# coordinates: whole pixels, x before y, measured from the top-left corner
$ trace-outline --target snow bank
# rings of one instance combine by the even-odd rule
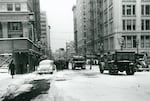
[[[1,84],[0,82],[0,100],[4,99],[2,98],[4,97],[12,95],[12,97],[16,96],[24,92],[26,92],[30,91],[31,87],[32,89],[32,84],[30,84],[31,81],[36,80],[44,79],[48,79],[52,78],[52,75],[44,75],[40,76],[42,75],[38,75],[35,73],[31,73],[29,74],[19,75],[15,75],[13,80],[10,75],[11,74],[0,74],[1,78],[0,79]]]

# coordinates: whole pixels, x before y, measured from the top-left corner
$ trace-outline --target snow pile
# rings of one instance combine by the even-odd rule
[[[10,96],[14,97],[24,92],[27,92],[31,90],[29,89],[31,89],[33,85],[29,83],[34,80],[46,79],[49,79],[53,77],[49,75],[44,75],[40,76],[42,75],[38,75],[35,73],[31,73],[29,74],[19,75],[15,75],[13,80],[10,75],[11,74],[0,74],[1,78],[0,79],[1,84],[0,82],[0,100],[1,100],[5,97]]]

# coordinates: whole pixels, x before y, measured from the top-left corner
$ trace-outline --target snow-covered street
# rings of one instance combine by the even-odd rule
[[[89,68],[85,70],[66,71],[58,72],[56,76],[55,75],[55,80],[52,85],[51,88],[50,93],[49,93],[52,100],[50,101],[112,101],[150,101],[150,72],[138,72],[133,76],[128,76],[123,73],[119,75],[111,75],[107,74],[107,72],[104,74],[100,74],[99,71],[98,67],[93,67],[92,71],[91,69],[90,71]]]
[[[11,79],[11,76],[7,73],[1,73],[0,76],[0,101],[3,101],[4,96],[8,96],[12,94],[14,95],[12,96],[16,96],[24,92],[26,92],[30,91],[34,84],[28,83],[37,80],[49,80],[52,82],[48,85],[50,85],[50,89],[45,94],[41,94],[37,96],[33,99],[30,100],[33,101],[92,101],[111,101],[109,100],[115,101],[113,100],[120,101],[150,101],[150,72],[137,72],[132,76],[128,76],[124,73],[120,73],[119,75],[109,75],[106,70],[105,74],[100,74],[97,66],[93,66],[92,70],[89,69],[88,65],[86,70],[65,70],[57,72],[52,75],[38,75],[35,73],[28,74],[22,75],[16,75],[14,79]],[[29,100],[23,100],[26,101],[31,101]],[[44,83],[43,86],[45,86]]]

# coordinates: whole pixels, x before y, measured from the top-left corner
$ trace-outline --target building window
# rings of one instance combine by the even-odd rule
[[[145,20],[146,28],[146,30],[150,30],[150,20]]]
[[[123,30],[126,30],[126,24],[124,19],[123,22]]]
[[[21,9],[21,7],[19,3],[18,3],[16,4],[15,5],[15,11],[20,11]]]
[[[136,36],[133,36],[133,48],[136,48],[137,46],[136,41],[137,43],[136,39]]]
[[[141,30],[144,30],[144,20],[142,20],[141,23]]]
[[[9,11],[13,11],[13,4],[7,4],[7,10]]]
[[[127,48],[132,48],[132,43],[131,36],[127,36]]]
[[[131,20],[127,20],[127,30],[131,30],[132,29]]]
[[[144,15],[144,5],[142,5],[141,8],[141,14]]]
[[[150,19],[144,19],[142,20],[141,21],[141,30],[150,30]]]
[[[20,30],[24,29],[22,27],[22,23],[20,22],[8,22],[8,30],[17,30],[15,31]]]
[[[126,10],[127,8],[127,15],[131,15],[131,5],[127,5],[126,8],[127,6]]]
[[[146,35],[147,36],[141,36],[141,48],[150,48],[150,36]]]
[[[2,28],[2,24],[0,22],[0,38],[3,38]]]
[[[132,28],[133,26],[133,30],[136,30],[136,20],[133,20],[132,25],[133,23]]]
[[[122,8],[123,12],[122,10],[123,15],[125,15],[125,5],[123,5]]]
[[[123,43],[124,47],[125,48],[136,48],[136,38],[138,37],[134,36],[123,36],[124,40],[124,45]]]
[[[146,36],[145,40],[146,38],[145,43],[146,48],[150,48],[150,36]]]
[[[141,5],[141,14],[144,15],[150,15],[150,5]]]
[[[136,20],[135,19],[132,19],[128,20],[123,20],[122,23],[122,28],[125,32],[125,30],[129,31],[133,30],[132,31],[136,30]]]
[[[135,5],[122,5],[122,13],[125,17],[125,15],[130,16],[136,15],[135,14],[136,10],[135,7],[136,9]]]
[[[150,15],[150,5],[145,5],[145,13],[146,15]]]
[[[135,5],[133,5],[133,9],[132,12],[134,16],[135,14]]]

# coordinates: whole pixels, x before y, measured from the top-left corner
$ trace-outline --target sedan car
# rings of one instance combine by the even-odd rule
[[[43,60],[39,63],[39,67],[37,69],[37,73],[40,74],[53,74],[53,73],[56,69],[56,67],[53,60]]]

